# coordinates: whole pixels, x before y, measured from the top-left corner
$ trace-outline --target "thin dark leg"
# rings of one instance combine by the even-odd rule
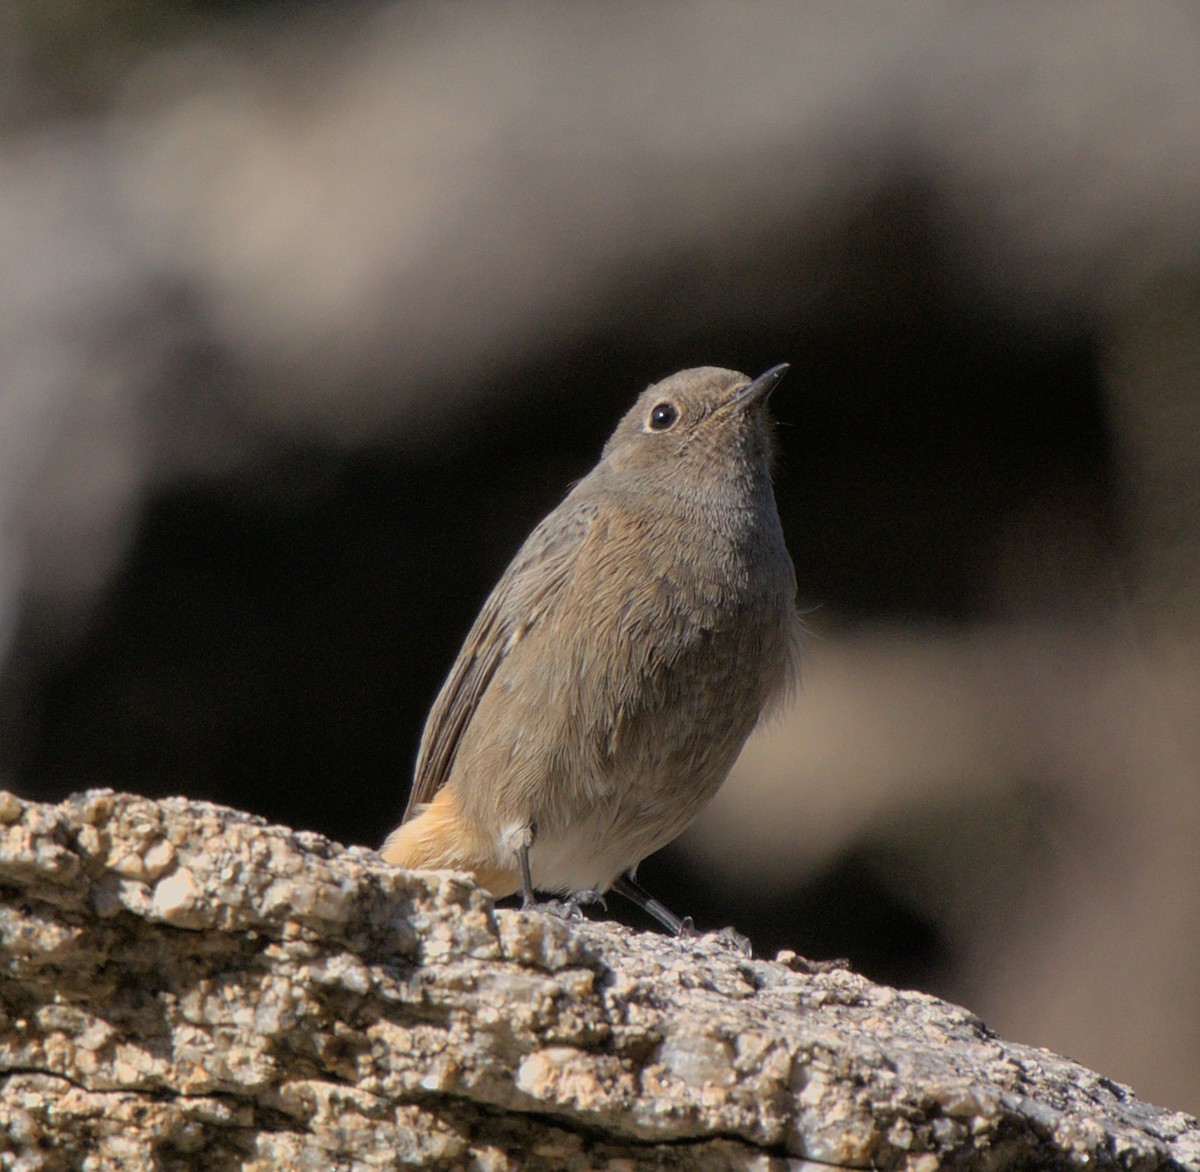
[[[597,904],[606,909],[604,898],[598,891],[588,890],[573,893],[562,901],[554,900],[544,904],[538,901],[533,887],[529,854],[532,845],[536,838],[537,828],[535,823],[527,827],[516,850],[521,878],[522,908],[526,910],[535,909],[548,910],[569,919],[583,919],[581,906]]]
[[[532,882],[529,853],[536,831],[535,827],[531,826],[525,831],[525,840],[518,846],[517,851],[522,883],[522,908],[529,908],[535,906],[537,902]]]
[[[668,929],[673,935],[685,937],[695,934],[694,923],[690,917],[680,918],[627,875],[616,878],[612,884],[611,889],[629,900]]]
[[[616,879],[610,888],[626,898],[662,924],[677,937],[686,938],[697,934],[691,917],[679,918],[632,879],[628,874]],[[718,940],[723,944],[736,950],[748,958],[752,956],[751,941],[734,928],[724,928],[716,934]]]

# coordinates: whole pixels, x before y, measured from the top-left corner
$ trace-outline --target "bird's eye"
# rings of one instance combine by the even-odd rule
[[[669,429],[677,422],[679,415],[677,407],[669,402],[661,402],[652,409],[649,419],[649,426],[652,431],[664,431]]]

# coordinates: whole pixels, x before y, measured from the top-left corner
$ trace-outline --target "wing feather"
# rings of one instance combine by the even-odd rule
[[[411,819],[448,782],[462,737],[497,671],[509,652],[555,603],[569,581],[582,546],[599,508],[594,501],[580,500],[572,494],[531,533],[484,604],[428,716],[419,749],[413,785],[402,823]]]

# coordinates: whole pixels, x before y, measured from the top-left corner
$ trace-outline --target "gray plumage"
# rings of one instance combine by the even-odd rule
[[[786,367],[754,381],[734,371],[703,367],[679,373],[646,390],[612,435],[598,464],[532,532],[484,604],[427,719],[405,820],[384,845],[385,856],[405,866],[465,867],[500,896],[520,888],[518,850],[527,842],[534,887],[547,891],[601,890],[679,834],[716,792],[761,714],[792,682],[799,625],[794,605],[795,581],[771,487],[771,427],[765,400]]]

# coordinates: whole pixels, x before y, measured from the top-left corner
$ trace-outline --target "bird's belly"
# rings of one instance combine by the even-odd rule
[[[552,893],[569,893],[588,890],[607,890],[614,879],[639,861],[628,857],[628,843],[604,837],[592,820],[585,817],[566,827],[538,837],[530,851],[530,864],[535,889]]]
[[[617,876],[637,866],[643,859],[677,837],[712,798],[730,768],[745,735],[705,744],[702,751],[667,753],[652,767],[644,746],[612,774],[588,787],[575,778],[572,793],[604,794],[600,801],[585,805],[576,801],[556,808],[543,806],[530,859],[535,888],[550,891],[606,890]]]

